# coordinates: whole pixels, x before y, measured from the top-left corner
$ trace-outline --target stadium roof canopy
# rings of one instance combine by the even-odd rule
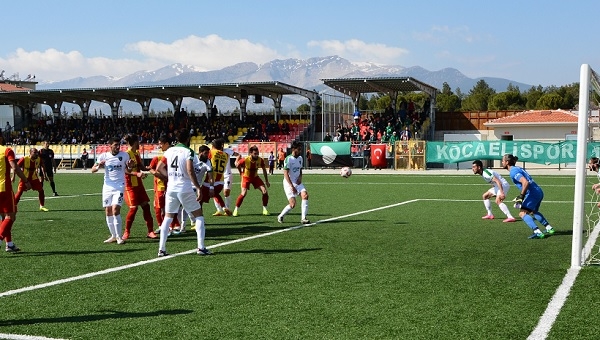
[[[270,82],[259,82],[237,83],[208,84],[170,85],[120,87],[57,89],[38,90],[24,89],[20,91],[0,92],[0,105],[17,105],[27,107],[33,103],[53,105],[65,102],[80,104],[91,101],[95,101],[112,103],[123,99],[143,103],[155,98],[169,101],[180,104],[183,97],[188,97],[202,100],[212,105],[216,96],[226,96],[241,101],[249,96],[260,96],[273,99],[276,107],[281,105],[281,100],[284,95],[301,95],[315,102],[318,94],[314,91],[301,88],[276,81]]]
[[[436,88],[410,77],[374,77],[370,78],[347,78],[325,79],[321,79],[326,85],[341,93],[356,97],[363,93],[381,92],[391,94],[401,92],[424,92],[428,94],[432,97],[436,96],[437,90]]]

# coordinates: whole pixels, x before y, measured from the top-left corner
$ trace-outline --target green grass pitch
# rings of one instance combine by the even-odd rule
[[[304,181],[310,196],[309,219],[316,224],[300,227],[300,205],[287,216],[283,225],[276,222],[276,216],[287,203],[279,174],[271,177],[269,209],[271,216],[262,216],[260,192],[251,189],[240,210],[240,217],[213,217],[214,204],[205,205],[207,244],[216,255],[204,258],[191,253],[157,260],[158,241],[145,239],[145,225],[139,211],[129,240],[125,245],[102,244],[108,233],[100,199],[102,175],[61,173],[55,177],[59,197],[47,197],[48,212],[39,212],[36,192],[26,192],[20,203],[12,238],[22,250],[21,254],[0,253],[0,333],[70,339],[404,339],[525,339],[531,333],[570,266],[574,181],[573,176],[534,176],[547,196],[540,209],[558,232],[544,240],[527,240],[531,231],[522,222],[502,223],[503,215],[494,203],[495,220],[481,220],[485,212],[480,195],[489,188],[479,176],[406,175],[354,175],[346,180],[337,175],[305,174]],[[597,285],[598,267],[584,267],[550,333],[550,339],[600,339]],[[167,248],[172,255],[193,250],[197,244],[194,231],[168,239]],[[236,177],[232,202],[239,193],[239,181]],[[144,181],[147,189],[153,188],[150,177]],[[513,185],[507,197],[517,196]],[[129,208],[123,207],[123,220]]]

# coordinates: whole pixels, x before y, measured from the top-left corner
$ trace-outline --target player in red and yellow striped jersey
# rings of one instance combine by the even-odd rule
[[[4,137],[0,134],[0,215],[3,219],[0,225],[0,241],[6,241],[6,252],[16,252],[20,250],[12,241],[12,227],[16,219],[17,206],[15,202],[11,179],[11,169],[13,169],[17,176],[24,182],[27,189],[31,189],[31,186],[22,170],[17,165],[14,152],[11,148],[5,146],[5,142]]]
[[[218,206],[217,211],[213,216],[218,216],[231,215],[231,213],[228,209],[224,209],[225,203],[220,194],[225,186],[224,178],[230,156],[223,151],[224,140],[219,138],[213,141],[213,147],[210,151],[209,157],[212,167],[212,177],[214,181],[214,194],[213,198],[216,202]],[[202,186],[210,186],[208,177],[206,177]],[[206,201],[208,203],[208,197]]]
[[[147,177],[146,171],[150,170],[144,165],[139,153],[139,137],[135,134],[131,134],[126,137],[129,147],[128,153],[130,158],[135,164],[132,169],[130,174],[126,174],[125,191],[125,202],[129,207],[129,211],[126,218],[125,231],[123,235],[124,240],[129,238],[131,229],[139,206],[142,206],[143,215],[147,228],[147,237],[154,239],[159,237],[154,232],[154,221],[151,212],[149,202],[150,200],[143,184],[143,179]]]
[[[250,155],[243,159],[236,160],[236,166],[241,170],[243,168],[241,188],[241,192],[236,201],[236,206],[233,213],[233,216],[238,216],[238,210],[242,203],[251,184],[255,189],[259,188],[262,194],[263,215],[269,215],[267,208],[269,198],[267,189],[270,185],[264,159],[259,156],[259,151],[257,146],[251,146],[249,150]],[[259,177],[258,172],[259,168],[262,168],[265,182]]]
[[[23,171],[33,190],[38,191],[38,196],[40,205],[39,209],[42,211],[49,211],[44,205],[45,201],[45,195],[42,183],[38,175],[38,171],[40,164],[39,151],[35,148],[30,148],[29,155],[22,158],[16,163]],[[20,180],[17,192],[15,195],[15,204],[18,204],[23,193],[28,190],[24,181]],[[14,181],[15,178],[13,173],[12,180]]]

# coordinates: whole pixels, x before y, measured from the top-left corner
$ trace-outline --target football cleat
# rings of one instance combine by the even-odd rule
[[[310,221],[309,220],[305,218],[306,219],[302,219],[301,222],[301,224],[310,224]]]
[[[6,245],[5,251],[8,252],[18,252],[20,251],[20,247],[19,249],[14,243],[12,246]]]
[[[125,240],[129,239],[130,235],[129,231],[126,230],[123,235],[122,239]]]
[[[227,216],[231,216],[232,215],[232,211],[230,209],[226,208],[225,207],[224,211]]]
[[[233,212],[232,215],[232,216],[236,217],[239,216],[237,207],[236,207]]]
[[[544,234],[540,232],[541,233],[535,233],[535,232],[527,238],[532,239],[542,239],[546,236]]]
[[[216,211],[213,215],[214,216],[224,216],[226,215],[225,212],[220,211]]]
[[[55,191],[53,195],[55,196],[55,197],[60,195],[56,192]]]
[[[516,219],[511,217],[509,218],[507,218],[502,221],[505,223],[516,222]]]
[[[102,242],[107,243],[113,243],[117,241],[117,238],[116,237],[112,237],[111,235],[111,237],[107,239],[104,241]]]
[[[278,215],[277,220],[279,223],[283,223],[284,221],[283,216],[279,216]]]
[[[147,234],[147,238],[154,239],[158,238],[158,234],[157,236],[155,232],[150,232]],[[125,234],[124,237],[122,238],[125,238]]]
[[[494,216],[492,215],[486,215],[481,218],[483,219],[494,219]]]
[[[162,250],[159,250],[158,255],[158,257],[164,257],[169,255],[166,251]]]
[[[552,227],[548,228],[547,228],[545,232],[548,235],[552,235],[556,232],[555,231]]]
[[[197,250],[197,254],[202,256],[207,255],[212,255],[212,252],[209,250],[205,248],[202,249],[198,248]]]
[[[117,238],[117,239],[116,243],[120,245],[125,243],[125,239],[121,238]]]
[[[265,216],[269,216],[270,215],[267,209],[263,208],[263,212],[261,213]]]
[[[44,207],[45,206],[40,206],[39,209],[41,211],[47,212],[50,210]]]

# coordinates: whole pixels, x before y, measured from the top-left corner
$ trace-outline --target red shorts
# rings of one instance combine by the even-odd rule
[[[166,192],[164,191],[155,191],[154,198],[154,206],[155,208],[159,208],[164,210],[166,206],[165,203],[165,198]]]
[[[0,192],[0,213],[5,214],[12,213],[16,213],[17,211],[17,207],[15,203],[14,194],[12,191],[7,191],[5,192]]]
[[[265,185],[261,178],[259,176],[253,177],[255,178],[242,177],[242,181],[241,186],[242,188],[249,189],[251,184],[253,185],[254,189],[258,189],[260,187]]]
[[[125,201],[128,206],[138,206],[145,202],[150,202],[149,197],[143,186],[139,186],[131,188],[126,188],[125,193]]]
[[[202,199],[201,203],[208,203],[211,197],[210,194],[210,188],[207,186],[202,185]],[[213,192],[215,196],[220,193],[223,189],[224,185],[223,184],[219,184],[214,186],[214,190]]]
[[[41,183],[40,179],[32,179],[34,180],[30,180],[30,182],[32,190],[38,191],[42,191],[43,189],[42,183]],[[27,189],[24,182],[21,181],[20,180],[18,189],[23,191],[27,191]]]

